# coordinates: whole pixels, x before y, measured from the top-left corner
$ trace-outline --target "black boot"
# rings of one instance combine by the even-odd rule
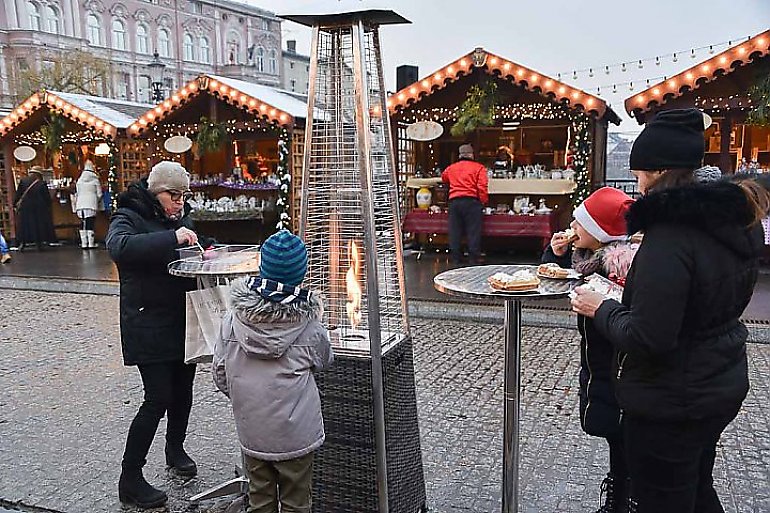
[[[191,477],[197,475],[197,468],[196,464],[185,451],[182,445],[172,447],[167,445],[165,449],[166,460],[166,464],[170,467],[174,468],[179,475],[183,477]]]
[[[594,513],[625,513],[628,511],[627,506],[627,479],[616,479],[612,473],[608,473],[606,477],[601,484],[600,501],[602,496],[604,496],[604,504]]]
[[[145,509],[155,508],[163,505],[167,502],[168,498],[166,493],[153,487],[144,479],[141,468],[135,468],[127,469],[124,467],[119,480],[119,498],[122,504],[134,504],[140,508]]]

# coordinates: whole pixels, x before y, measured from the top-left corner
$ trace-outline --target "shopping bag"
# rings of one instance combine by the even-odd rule
[[[187,292],[186,298],[187,308],[186,316],[187,320],[185,347],[185,363],[194,363],[211,362],[214,346],[219,333],[222,317],[227,310],[230,286],[226,285],[213,287]]]

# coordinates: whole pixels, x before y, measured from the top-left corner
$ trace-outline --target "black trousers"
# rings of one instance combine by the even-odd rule
[[[480,258],[481,238],[483,215],[483,205],[478,198],[462,197],[449,200],[449,235],[450,255],[453,262],[459,263],[462,257],[461,246],[463,235],[466,237],[471,260],[476,261]]]
[[[88,217],[82,219],[82,229],[85,230],[94,230],[95,228],[95,217]]]
[[[174,362],[142,365],[138,367],[141,375],[144,389],[144,400],[130,426],[123,458],[123,468],[130,470],[139,469],[145,465],[147,454],[155,436],[159,423],[163,416],[167,414],[166,446],[171,447],[180,447],[185,439],[192,402],[193,382],[196,368],[194,364],[188,365],[181,362]]]
[[[631,494],[639,503],[638,513],[725,513],[713,485],[712,474],[718,440],[726,426],[738,415],[736,411],[731,414],[702,420],[681,422],[658,422],[627,415],[624,418],[624,439],[632,489]]]

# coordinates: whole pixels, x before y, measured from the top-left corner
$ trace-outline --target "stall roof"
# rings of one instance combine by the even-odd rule
[[[620,119],[604,100],[574,87],[492,53],[482,48],[477,48],[473,51],[464,55],[440,69],[393,94],[388,101],[388,106],[391,113],[405,109],[462,77],[471,73],[475,67],[493,75],[498,73],[500,77],[557,102],[564,102],[573,108],[580,108],[599,117],[603,117],[619,126]]]
[[[41,91],[33,94],[0,120],[0,138],[5,135],[40,109],[47,108],[86,128],[92,129],[108,138],[114,138],[117,134],[118,129],[124,129],[134,122],[137,116],[146,110],[149,106],[144,104],[110,99],[94,96],[53,91]]]
[[[626,99],[625,104],[626,111],[637,120],[640,124],[644,122],[645,114],[690,91],[696,90],[705,84],[731,73],[740,67],[748,64],[770,53],[770,30],[767,30],[710,58],[705,60],[686,70]]]
[[[177,110],[189,100],[205,91],[235,106],[249,111],[258,116],[281,125],[292,126],[298,118],[304,119],[307,115],[307,103],[280,89],[235,79],[209,74],[203,74],[186,84],[176,91],[167,99],[138,116],[128,130],[135,135],[149,127],[158,123]],[[320,111],[316,111],[317,117]]]

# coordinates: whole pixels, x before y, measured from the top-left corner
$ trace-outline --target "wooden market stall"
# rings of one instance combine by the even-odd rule
[[[705,163],[718,166],[727,174],[742,168],[770,172],[770,126],[758,126],[747,124],[747,112],[754,107],[748,90],[762,77],[767,77],[770,72],[770,29],[709,58],[676,75],[626,99],[625,104],[626,111],[641,124],[652,118],[656,113],[663,110],[696,107],[711,115],[714,122],[706,131],[706,152]]]
[[[288,92],[262,85],[214,75],[201,75],[176,91],[166,100],[141,115],[129,129],[129,133],[137,144],[144,143],[147,147],[149,166],[163,159],[179,161],[191,174],[193,218],[203,232],[224,243],[258,243],[271,234],[278,225],[296,229],[295,225],[299,218],[299,193],[301,182],[305,118],[307,114],[307,104]],[[121,180],[124,184],[139,178],[140,174],[123,171]]]
[[[532,237],[546,241],[556,229],[565,227],[571,217],[573,204],[582,201],[593,188],[604,181],[607,127],[610,122],[620,124],[620,119],[602,99],[482,49],[478,48],[433,73],[405,87],[390,97],[389,106],[404,213],[404,230],[422,239],[442,241],[442,234],[448,233],[447,192],[439,177],[442,170],[457,160],[459,146],[464,143],[472,143],[476,159],[488,167],[490,200],[485,213],[483,233],[486,238],[494,237],[498,244],[510,245],[511,237]],[[480,99],[492,119],[470,130],[452,130],[471,98]],[[426,122],[440,136],[431,140],[416,140],[414,128]],[[421,208],[416,208],[416,194],[421,193]],[[484,245],[494,242],[486,239]]]
[[[126,129],[148,105],[78,94],[49,91],[39,91],[23,101],[7,116],[0,121],[0,143],[2,147],[0,195],[0,228],[15,239],[15,222],[13,208],[13,199],[17,184],[31,166],[42,166],[51,197],[53,221],[58,239],[76,239],[80,223],[73,211],[71,195],[75,190],[75,184],[86,162],[92,161],[100,178],[106,198],[105,211],[99,212],[96,224],[96,240],[104,240],[108,223],[107,209],[118,191],[117,171],[124,163],[118,149],[126,141]]]

